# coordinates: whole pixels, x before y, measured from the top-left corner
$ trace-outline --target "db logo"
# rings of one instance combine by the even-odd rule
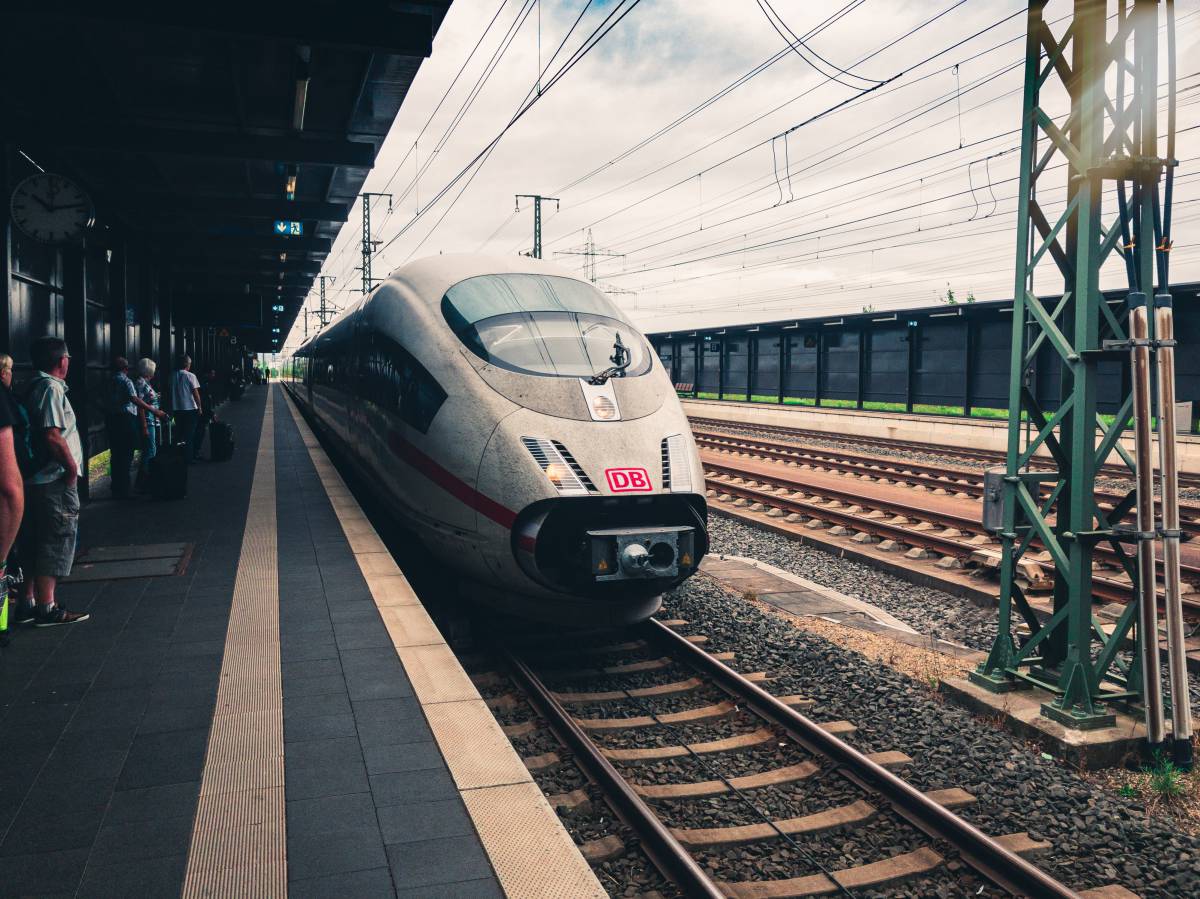
[[[619,468],[605,470],[605,474],[608,485],[613,492],[649,492],[653,490],[647,471],[643,468]]]

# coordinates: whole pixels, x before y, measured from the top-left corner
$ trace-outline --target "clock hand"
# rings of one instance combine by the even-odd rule
[[[48,212],[53,211],[53,207],[35,193],[30,193],[30,196],[35,200]]]

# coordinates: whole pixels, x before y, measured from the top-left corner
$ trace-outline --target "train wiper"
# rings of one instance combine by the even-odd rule
[[[631,363],[632,359],[630,351],[623,343],[619,333],[616,333],[613,348],[614,352],[609,360],[614,365],[594,375],[588,380],[591,385],[604,385],[610,377],[623,376],[625,371]]]

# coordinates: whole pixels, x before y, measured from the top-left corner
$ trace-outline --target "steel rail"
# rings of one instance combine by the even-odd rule
[[[730,429],[753,429],[800,439],[835,440],[895,450],[952,456],[962,459],[1003,466],[1006,460],[1003,452],[960,447],[936,446],[927,443],[861,435],[836,434],[825,431],[776,425],[729,421],[689,415],[688,420],[697,425]],[[1124,465],[1107,464],[1098,469],[1097,474],[1107,478],[1132,481],[1133,473]],[[1200,488],[1200,474],[1180,472],[1180,487]],[[1052,467],[1048,460],[1036,458],[1031,461],[1031,468],[1048,470]]]
[[[775,461],[794,462],[802,460],[815,466],[845,473],[884,477],[911,485],[959,492],[975,497],[983,497],[984,489],[981,473],[977,470],[948,468],[944,466],[886,457],[860,455],[846,451],[775,442],[753,437],[745,437],[693,430],[693,436],[700,446],[714,450],[747,451]],[[1179,508],[1186,518],[1186,530],[1200,535],[1200,505],[1182,502]],[[1112,508],[1126,498],[1122,495],[1098,490],[1095,494],[1098,504],[1105,503]],[[1049,488],[1043,485],[1040,492],[1048,494]]]
[[[950,488],[976,495],[982,495],[982,482],[979,471],[972,469],[955,469],[887,457],[862,455],[842,450],[769,441],[762,438],[737,436],[715,432],[697,431],[693,428],[693,435],[698,445],[718,450],[750,451],[778,461],[803,461],[850,473],[887,474],[910,483]]]
[[[547,722],[561,742],[568,747],[587,774],[604,792],[619,817],[638,834],[643,848],[657,868],[680,888],[686,896],[720,898],[725,895],[612,765],[530,668],[505,647],[501,646],[497,650],[538,712]]]
[[[787,511],[833,522],[873,536],[961,558],[968,557],[980,547],[928,531],[917,531],[905,526],[871,518],[842,509],[833,509],[814,503],[722,481],[712,481],[708,484],[714,491],[758,502]],[[1093,592],[1099,598],[1110,602],[1127,603],[1132,592],[1131,586],[1093,574]],[[886,508],[906,518],[919,518],[909,506],[900,511],[893,505]],[[771,479],[766,476],[742,471],[737,476],[747,476],[760,481]],[[1184,605],[1191,609],[1200,609],[1200,603],[1184,598]],[[859,498],[857,504],[876,506],[883,505]],[[807,492],[825,494],[823,489],[808,487]],[[731,514],[717,507],[710,506],[710,510],[723,514]],[[983,533],[976,522],[975,533]]]
[[[763,482],[773,483],[777,486],[828,497],[840,501],[866,506],[907,518],[912,518],[978,535],[986,533],[979,521],[971,517],[917,507],[897,501],[874,497],[866,493],[808,484],[798,479],[781,474],[764,474],[740,469],[736,465],[702,460],[702,464],[706,471],[718,472],[733,477],[747,478]],[[1115,560],[1120,558],[1111,547],[1101,544],[1095,548],[1096,555]],[[1180,567],[1192,582],[1200,579],[1200,568],[1186,564]],[[1160,571],[1163,567],[1163,559],[1156,559],[1156,566]],[[737,487],[721,482],[715,482],[714,486]],[[1041,547],[1041,542],[1035,539],[1032,545]],[[773,499],[783,500],[787,498],[771,495]],[[821,511],[834,512],[838,510],[827,510],[817,507]]]
[[[832,760],[841,774],[861,788],[881,795],[899,815],[933,839],[945,841],[955,849],[966,863],[990,881],[1015,896],[1077,898],[1078,894],[1005,848],[999,843],[841,740],[825,731],[815,722],[788,706],[664,625],[652,619],[641,625],[648,637],[711,678],[725,691],[761,717],[783,729],[790,737],[811,753]]]

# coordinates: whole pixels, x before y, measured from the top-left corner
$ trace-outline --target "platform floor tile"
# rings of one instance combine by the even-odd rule
[[[374,639],[365,622],[381,628],[389,643],[385,650],[372,644],[356,652],[340,650],[345,672],[371,670],[378,682],[404,681],[411,691],[410,697],[384,704],[352,700],[363,755],[398,896],[602,897],[607,895],[529,774],[389,554],[380,553],[358,505],[293,406],[293,417],[321,489],[305,483],[299,486],[316,509],[328,509],[341,525],[358,573],[348,577],[355,595],[363,581],[377,614],[360,616],[354,638]]]
[[[458,891],[458,883],[480,881],[501,896],[490,863],[439,749],[355,553],[379,556],[383,546],[336,473],[328,465],[316,466],[294,417],[275,416],[277,518],[279,539],[281,670],[285,739],[289,896],[390,896],[416,889],[415,895],[469,895],[479,884]],[[381,572],[399,592],[408,585],[389,556],[368,562],[367,571]],[[427,850],[415,855],[407,848],[415,842]],[[349,534],[342,528],[342,518],[355,522]],[[334,483],[332,492],[321,479]]]
[[[183,574],[63,583],[58,598],[69,608],[91,612],[91,620],[66,628],[17,630],[0,654],[0,807],[0,896],[71,895],[82,897],[180,894],[221,664],[267,391],[251,390],[241,402],[228,404],[218,414],[238,432],[238,452],[230,462],[190,468],[189,498],[177,502],[102,501],[86,504],[81,518],[80,549],[138,543],[193,545]]]

